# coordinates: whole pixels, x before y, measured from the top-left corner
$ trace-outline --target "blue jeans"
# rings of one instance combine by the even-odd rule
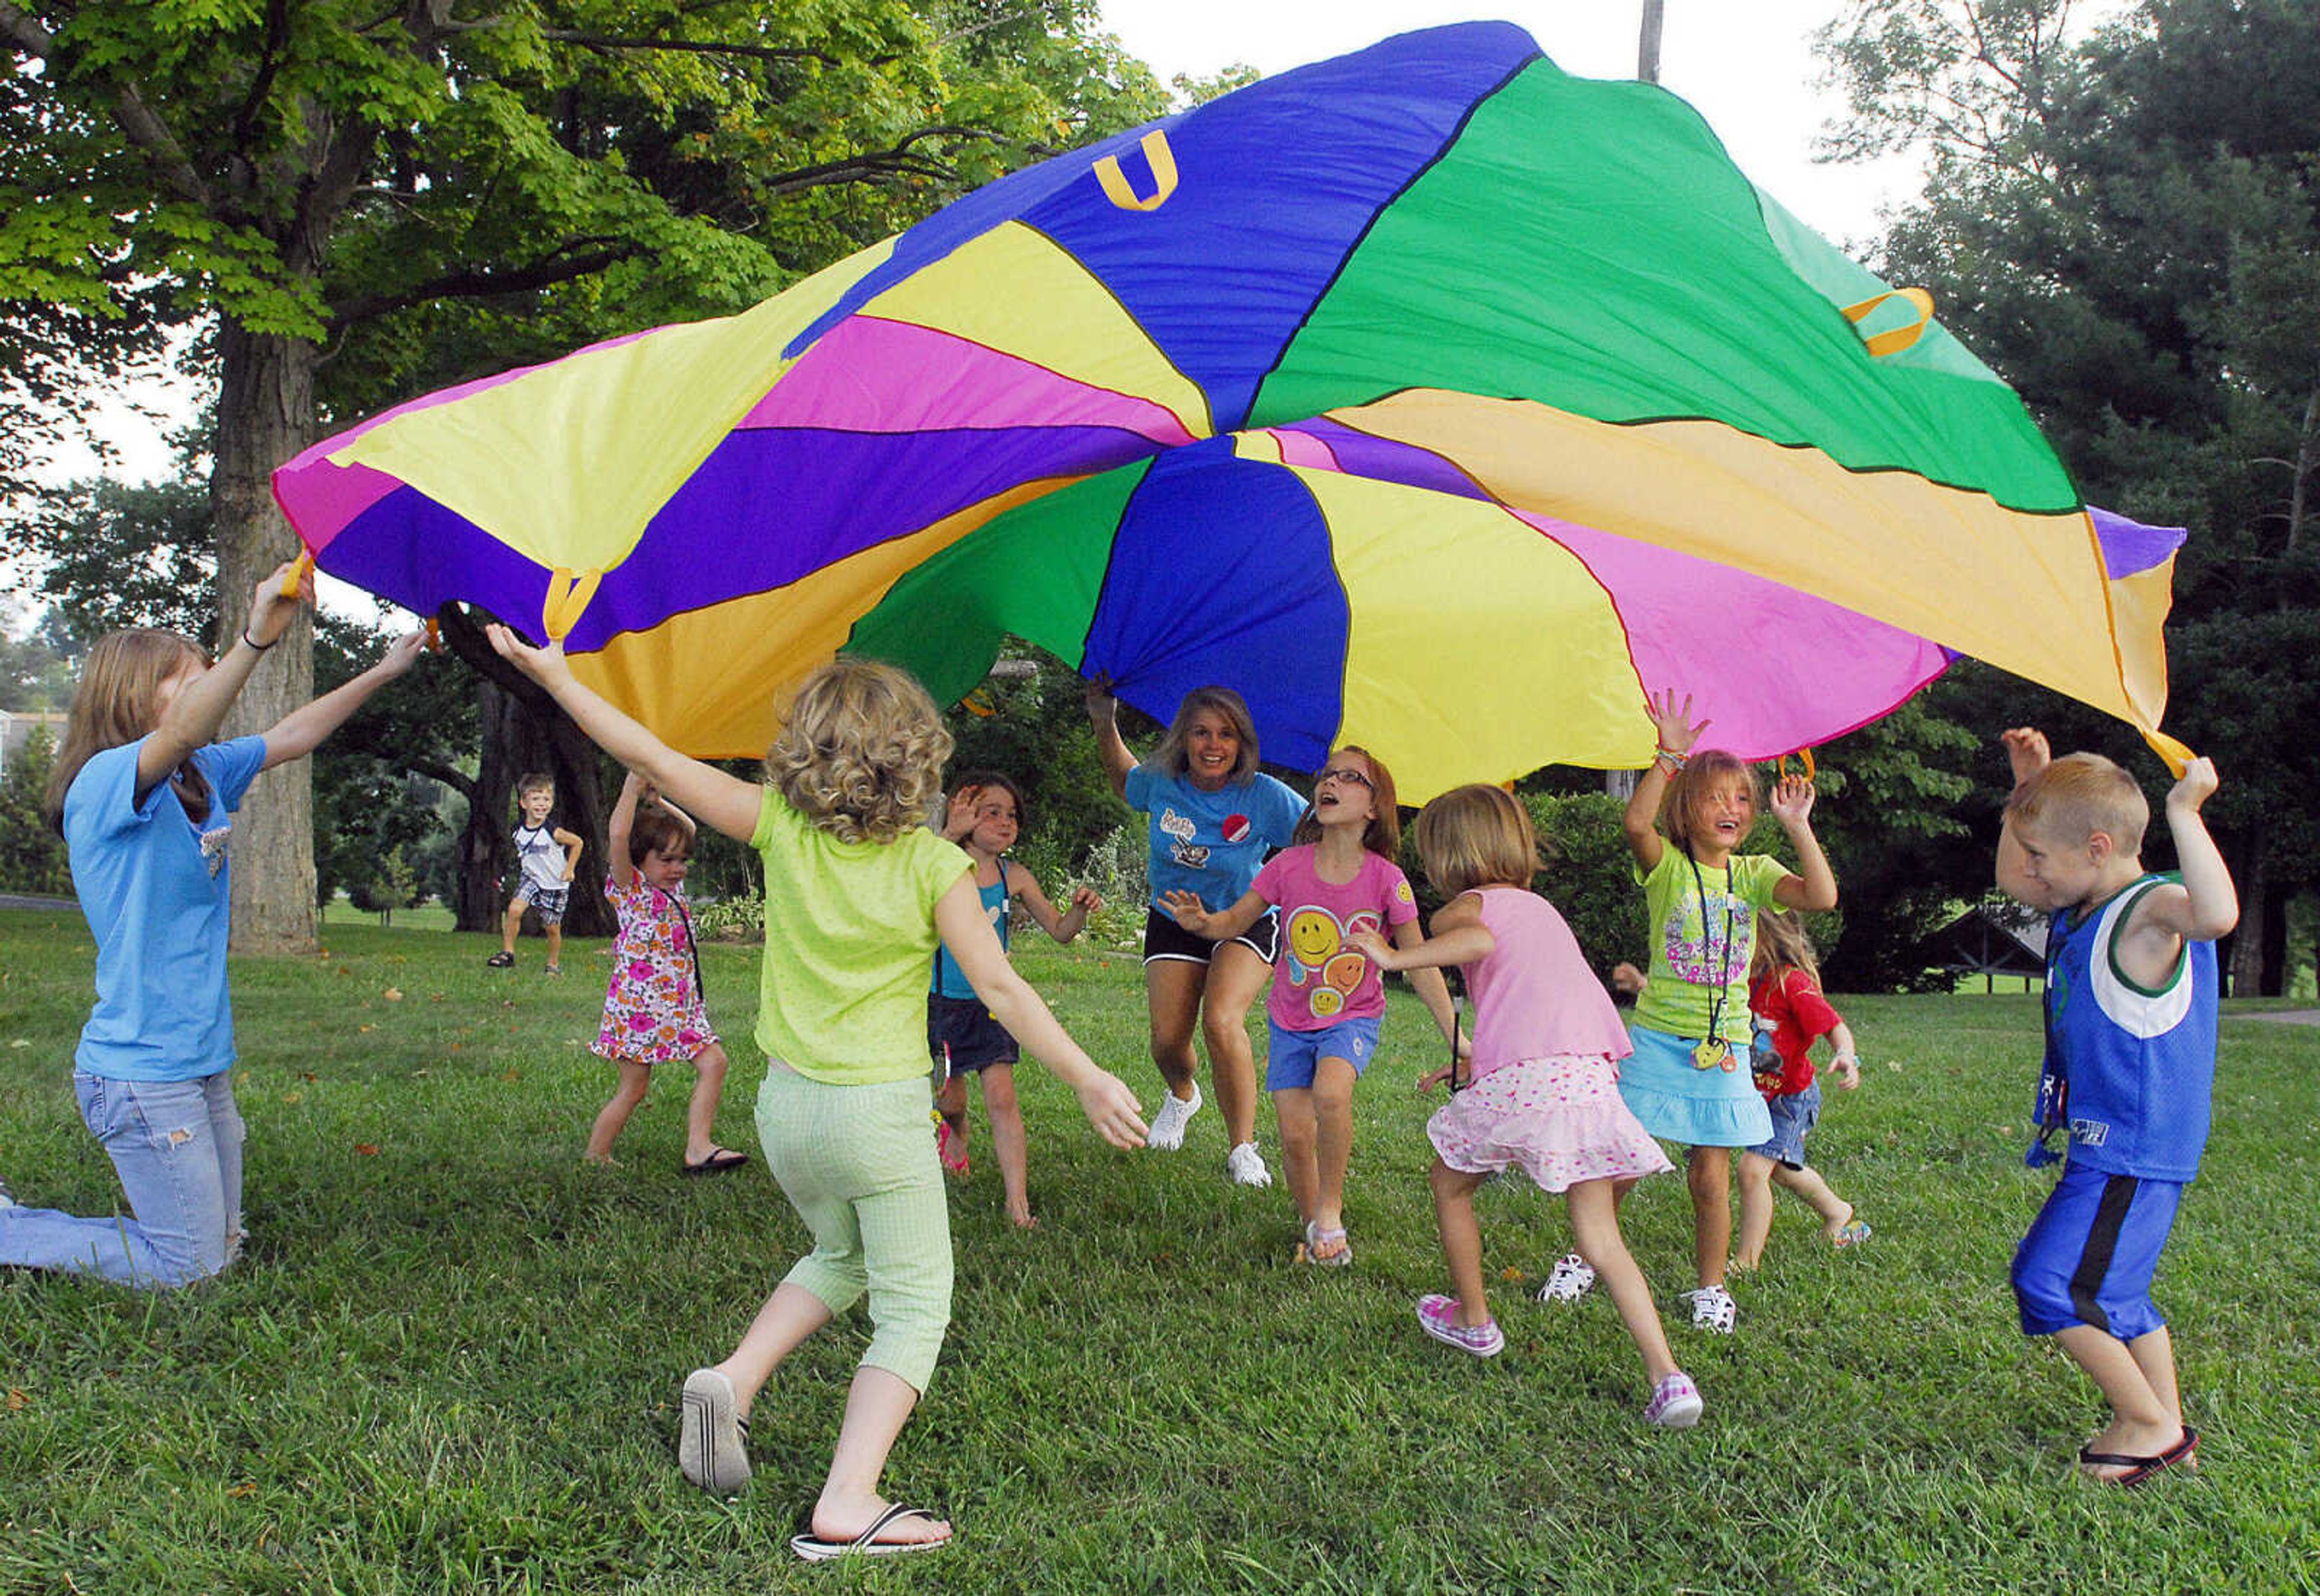
[[[23,1207],[0,1209],[0,1265],[95,1274],[106,1279],[147,1288],[175,1288],[219,1273],[240,1229],[241,1163],[245,1129],[231,1092],[229,1071],[187,1081],[150,1082],[110,1079],[76,1071],[75,1084],[84,1121],[112,1157],[131,1214],[97,1220]]]

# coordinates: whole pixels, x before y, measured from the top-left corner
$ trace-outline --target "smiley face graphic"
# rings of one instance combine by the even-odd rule
[[[1346,952],[1328,960],[1322,971],[1323,980],[1328,986],[1348,993],[1359,986],[1366,967],[1366,960],[1357,952]]]
[[[1337,952],[1340,943],[1339,928],[1332,916],[1320,909],[1307,907],[1295,911],[1290,918],[1287,929],[1291,951],[1297,960],[1306,966],[1319,966]]]
[[[1337,1012],[1344,1003],[1343,994],[1333,987],[1322,986],[1314,992],[1310,1000],[1310,1011],[1317,1016],[1326,1018]]]

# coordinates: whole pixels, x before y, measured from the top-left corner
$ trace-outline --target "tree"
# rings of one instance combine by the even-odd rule
[[[450,373],[476,376],[544,342],[555,349],[666,320],[735,310],[1025,156],[1133,122],[1159,103],[1149,76],[1092,32],[1087,0],[796,0],[779,5],[735,0],[0,0],[0,33],[14,54],[0,124],[0,306],[32,306],[10,328],[59,316],[129,326],[140,313],[213,317],[218,400],[210,497],[216,527],[218,613],[208,631],[227,642],[253,582],[295,547],[269,499],[267,475],[337,418],[350,419]],[[266,776],[235,874],[237,940],[253,948],[313,946],[312,826],[304,765]],[[309,639],[294,629],[280,661],[241,697],[238,725],[264,726],[310,694]]]
[[[1888,231],[1883,274],[1931,287],[1948,323],[2021,391],[2089,498],[2192,530],[2176,569],[2170,727],[2218,755],[2225,787],[2207,811],[2241,887],[2243,925],[2231,953],[2235,981],[2273,993],[2284,979],[2288,899],[2320,881],[2320,829],[2308,801],[2320,763],[2306,730],[2320,718],[2320,689],[2302,665],[2320,648],[2320,552],[2312,530],[2320,438],[2320,0],[2151,0],[2084,40],[2068,33],[2060,0],[1859,0],[1822,41],[1858,118],[1834,141],[1839,153],[1912,139],[1931,145],[1935,163],[1926,195]],[[2093,745],[2123,754],[2116,727],[2096,727]]]

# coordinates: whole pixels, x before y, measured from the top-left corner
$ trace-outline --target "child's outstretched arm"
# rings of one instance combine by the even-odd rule
[[[1227,911],[1208,911],[1195,893],[1180,889],[1163,894],[1159,906],[1187,930],[1213,941],[1227,941],[1246,930],[1272,906],[1269,901],[1255,891],[1248,892]]]
[[[1064,1029],[1043,1002],[1010,963],[984,912],[972,871],[965,871],[938,902],[935,918],[938,934],[986,1008],[1001,1025],[1075,1093],[1090,1122],[1106,1140],[1120,1147],[1142,1147],[1146,1128],[1135,1095],[1119,1078],[1097,1066]]]
[[[1647,696],[1646,706],[1657,737],[1654,757],[1649,766],[1641,774],[1623,815],[1622,830],[1639,866],[1647,873],[1658,865],[1665,845],[1656,827],[1657,815],[1672,773],[1680,768],[1709,721],[1690,722],[1691,699],[1688,694],[1679,707],[1672,689],[1663,694]]]
[[[1072,891],[1069,909],[1059,911],[1033,875],[1020,866],[1002,865],[1010,895],[1020,897],[1037,922],[1057,944],[1069,944],[1083,929],[1089,914],[1101,906],[1101,896],[1084,884]]]
[[[1860,1084],[1860,1069],[1855,1040],[1848,1026],[1840,1020],[1826,1034],[1834,1049],[1829,1068],[1836,1075],[1839,1086],[1844,1091],[1852,1091]]]
[[[1418,965],[1409,969],[1409,985],[1432,1013],[1445,1041],[1461,1051],[1456,1012],[1450,997],[1447,985],[1437,966]],[[1414,918],[1393,927],[1393,942],[1397,952],[1408,953],[1418,948],[1427,941],[1423,931]]]
[[[171,775],[197,749],[215,740],[226,716],[267,648],[271,647],[293,621],[297,604],[313,603],[312,572],[302,575],[296,596],[285,598],[279,590],[292,566],[285,562],[258,582],[240,638],[213,665],[174,697],[139,748],[135,782],[139,801]]]
[[[670,749],[644,727],[581,684],[572,675],[560,640],[539,648],[523,642],[504,625],[494,623],[486,631],[495,650],[551,694],[589,737],[612,756],[685,805],[695,816],[721,833],[746,843],[755,833],[763,797],[759,786]]]
[[[635,813],[647,783],[633,770],[627,773],[607,823],[610,880],[617,890],[626,892],[633,886],[638,874],[630,856],[630,842]]]
[[[1808,822],[1816,794],[1812,782],[1800,776],[1782,777],[1775,788],[1769,806],[1788,834],[1799,856],[1800,873],[1786,875],[1775,884],[1775,899],[1785,908],[1807,911],[1825,911],[1835,908],[1838,901],[1837,888],[1829,864]]]
[[[1391,944],[1374,930],[1359,930],[1347,937],[1346,943],[1385,971],[1408,971],[1470,964],[1488,957],[1495,949],[1495,939],[1482,920],[1479,902],[1464,894],[1436,911],[1431,922],[1432,935],[1403,945]]]
[[[267,750],[263,768],[270,768],[308,755],[383,685],[410,669],[423,650],[425,632],[414,630],[391,642],[372,667],[335,689],[287,713],[264,734]]]
[[[2181,885],[2168,884],[2152,891],[2139,902],[2118,940],[2118,956],[2125,974],[2142,985],[2158,987],[2171,975],[2186,940],[2213,940],[2230,932],[2237,923],[2238,905],[2234,884],[2200,813],[2205,802],[2216,791],[2220,781],[2210,759],[2194,758],[2168,794],[2165,804],[2170,830],[2176,845]]]
[[[1125,801],[1125,785],[1128,773],[1133,770],[1137,761],[1122,739],[1116,724],[1116,703],[1107,678],[1098,677],[1086,682],[1083,699],[1095,737],[1099,755],[1116,795]]]

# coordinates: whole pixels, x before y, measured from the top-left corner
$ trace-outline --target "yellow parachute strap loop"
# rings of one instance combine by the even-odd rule
[[[2172,775],[2180,780],[2189,762],[2198,757],[2189,746],[2155,728],[2144,728],[2142,734],[2149,746],[2161,757]]]
[[[315,567],[312,551],[303,549],[291,571],[285,576],[280,590],[280,596],[294,599],[297,596],[301,582]]]
[[[1864,348],[1873,358],[1904,350],[1917,342],[1934,316],[1935,307],[1931,295],[1921,287],[1908,287],[1882,294],[1842,309],[1844,316],[1857,326],[1880,306],[1898,297],[1918,312],[1914,321],[1905,326],[1864,337]]]
[[[1775,764],[1775,780],[1785,780],[1790,774],[1789,766],[1792,758],[1799,762],[1803,779],[1808,782],[1817,780],[1817,766],[1812,749],[1804,748],[1780,756]]]
[[[960,706],[977,718],[992,718],[996,712],[996,708],[987,693],[981,689],[975,689],[960,699]]]
[[[542,611],[542,626],[545,638],[550,642],[563,639],[580,620],[601,583],[602,572],[593,568],[575,573],[560,566],[553,569]]]
[[[1151,168],[1156,190],[1148,199],[1135,195],[1115,156],[1106,156],[1095,163],[1094,171],[1105,195],[1119,209],[1142,212],[1155,211],[1176,191],[1179,180],[1178,169],[1164,130],[1155,128],[1145,135],[1139,145]]]
[[[425,623],[425,648],[430,652],[440,654],[443,648],[440,621],[436,617],[430,617]]]

